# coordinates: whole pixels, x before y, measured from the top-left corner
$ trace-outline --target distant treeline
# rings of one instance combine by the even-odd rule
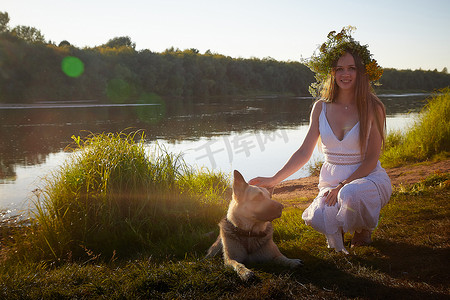
[[[405,91],[432,91],[450,86],[450,73],[449,75],[446,67],[440,72],[436,70],[432,71],[414,70],[398,70],[390,68],[385,68],[382,76],[380,80],[381,85],[380,89],[384,90]]]
[[[250,93],[273,93],[303,95],[308,94],[308,87],[314,76],[307,67],[298,62],[279,62],[272,59],[237,59],[208,52],[201,54],[195,49],[182,50],[168,49],[162,53],[155,53],[148,50],[135,51],[131,43],[117,44],[114,39],[105,45],[93,48],[78,49],[67,43],[57,45],[38,43],[28,43],[8,33],[2,33],[0,37],[0,63],[2,67],[0,85],[0,101],[16,102],[44,100],[65,100],[96,99],[119,102],[135,101],[144,93],[151,93],[168,96],[197,97],[223,96]],[[79,77],[69,77],[61,69],[63,59],[68,56],[78,57],[84,65],[84,71]]]
[[[154,98],[147,95],[186,97],[203,99],[207,97],[250,94],[260,94],[309,95],[308,87],[313,80],[313,73],[304,65],[299,62],[282,62],[269,58],[261,59],[253,58],[249,59],[233,58],[208,51],[201,55],[197,49],[182,50],[171,48],[161,53],[156,53],[149,50],[135,51],[135,45],[129,37],[117,37],[110,40],[105,44],[97,47],[80,49],[65,41],[58,44],[46,42],[39,30],[29,27],[21,26],[11,29],[3,25],[8,23],[1,19],[6,15],[0,12],[0,102],[9,102],[13,103],[43,101],[92,100],[122,103],[132,102]],[[386,69],[380,81],[384,90],[430,91],[450,86],[450,76],[445,69],[440,72],[434,71]],[[66,61],[66,57],[77,58]]]

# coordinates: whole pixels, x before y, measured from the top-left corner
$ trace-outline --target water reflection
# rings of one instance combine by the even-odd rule
[[[90,132],[96,133],[105,132],[117,132],[130,128],[145,130],[148,140],[165,139],[171,143],[187,140],[197,140],[203,137],[209,137],[231,132],[240,132],[248,130],[273,130],[277,128],[295,126],[307,121],[311,104],[311,100],[287,99],[268,100],[252,99],[237,100],[233,99],[219,99],[210,103],[196,104],[192,102],[172,99],[155,106],[101,107],[78,107],[80,106],[42,108],[38,109],[31,107],[19,109],[0,109],[0,165],[0,180],[13,180],[15,176],[14,171],[14,165],[24,165],[29,166],[43,163],[49,153],[59,152],[72,142],[70,136],[75,135],[87,136]]]
[[[205,103],[195,103],[189,100],[163,99],[149,95],[140,105],[126,106],[99,106],[95,103],[82,103],[60,106],[49,103],[42,103],[38,109],[32,106],[19,108],[9,107],[0,107],[0,209],[10,206],[25,199],[36,186],[36,180],[63,162],[67,154],[62,150],[70,144],[72,135],[86,136],[90,133],[115,132],[140,129],[144,130],[149,143],[159,141],[175,152],[183,152],[188,163],[228,170],[234,167],[244,166],[248,169],[247,176],[272,173],[275,168],[279,168],[300,144],[304,138],[313,101],[309,98],[274,98],[268,97],[241,99],[229,98],[210,99]],[[386,104],[389,124],[399,123],[398,128],[402,128],[402,122],[410,117],[401,114],[419,111],[424,104],[425,94],[406,97],[397,97],[387,95],[380,98]],[[211,156],[208,151],[215,154]],[[247,148],[241,145],[247,144]]]
[[[419,112],[426,103],[427,99],[431,94],[423,94],[417,93],[419,94],[396,95],[398,94],[384,94],[378,95],[386,107],[386,112],[388,116],[390,116],[398,114],[415,113]]]

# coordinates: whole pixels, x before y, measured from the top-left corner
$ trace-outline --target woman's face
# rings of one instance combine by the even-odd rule
[[[346,90],[350,90],[355,88],[356,82],[357,71],[355,63],[353,56],[349,53],[345,53],[342,57],[340,57],[337,63],[335,70],[335,76],[336,82],[340,89]]]

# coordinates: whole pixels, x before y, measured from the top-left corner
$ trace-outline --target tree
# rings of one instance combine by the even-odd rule
[[[122,36],[124,37],[116,37],[112,39],[111,39],[105,44],[103,46],[111,48],[119,48],[125,46],[123,47],[128,47],[134,49],[135,49],[136,44],[133,42],[132,42],[131,38],[127,36]]]
[[[7,32],[9,31],[9,27],[8,24],[10,20],[9,16],[7,12],[0,12],[0,32]]]
[[[19,38],[24,40],[30,43],[45,43],[45,41],[44,37],[39,30],[33,27],[18,25],[20,26],[16,26],[12,31],[12,34],[18,37]]]

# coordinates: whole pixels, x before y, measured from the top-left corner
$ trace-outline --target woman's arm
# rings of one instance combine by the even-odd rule
[[[255,185],[263,187],[270,188],[274,186],[288,177],[300,169],[304,165],[307,163],[310,158],[317,143],[319,136],[319,117],[321,112],[322,106],[323,101],[317,101],[314,105],[310,117],[310,123],[307,134],[302,144],[299,149],[295,152],[284,166],[274,176],[270,177],[257,177],[250,180],[249,184]]]
[[[381,151],[382,141],[382,133],[380,133],[377,126],[375,122],[375,117],[370,120],[371,124],[366,154],[364,159],[361,164],[355,172],[351,174],[348,178],[342,181],[336,188],[329,191],[328,194],[325,194],[327,197],[325,201],[329,206],[333,206],[337,201],[337,195],[339,191],[344,185],[353,181],[354,180],[368,176],[375,168],[379,159]],[[384,122],[384,114],[381,108],[377,106],[377,110],[378,118]]]

